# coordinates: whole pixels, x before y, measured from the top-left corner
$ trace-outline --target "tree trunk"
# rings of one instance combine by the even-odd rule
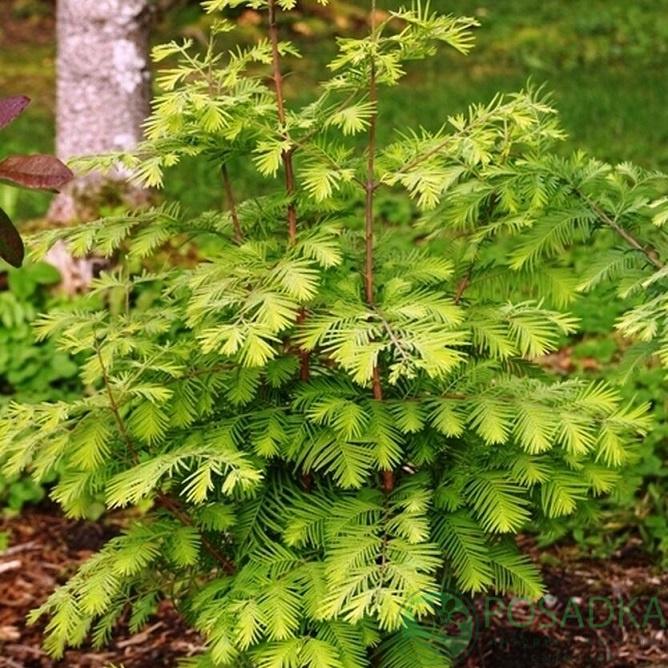
[[[150,82],[148,50],[149,44],[149,0],[57,0],[57,129],[56,150],[58,157],[65,161],[74,157],[133,149],[142,137],[142,123],[149,112]],[[63,223],[86,220],[96,216],[100,205],[112,193],[124,200],[137,201],[138,193],[123,190],[122,173],[89,175],[78,178],[54,200],[48,215],[54,222]],[[52,249],[47,259],[61,271],[64,291],[72,293],[85,289],[95,272],[94,260],[74,261],[64,247]]]

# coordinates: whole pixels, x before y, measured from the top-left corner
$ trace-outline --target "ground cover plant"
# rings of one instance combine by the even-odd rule
[[[20,269],[12,269],[0,274],[0,414],[4,412],[12,401],[29,402],[75,398],[82,390],[77,378],[78,367],[74,360],[64,352],[57,350],[53,342],[36,340],[33,324],[38,314],[56,306],[63,306],[63,302],[53,290],[60,280],[58,272],[49,265],[41,263],[27,265]],[[14,476],[7,478],[0,475],[0,503],[10,510],[20,510],[25,503],[39,501],[45,496],[44,488],[25,476]]]
[[[613,490],[634,435],[647,430],[646,406],[626,404],[610,386],[576,380],[557,382],[534,363],[576,329],[575,320],[560,311],[577,285],[567,282],[568,268],[539,262],[600,228],[628,237],[626,218],[608,213],[620,172],[581,157],[565,160],[545,154],[562,135],[549,102],[533,88],[450,117],[437,132],[401,127],[389,143],[378,142],[383,88],[400,84],[406,63],[434,55],[440,43],[467,53],[476,20],[433,14],[425,4],[374,18],[370,36],[340,40],[331,76],[311,103],[293,110],[284,97],[284,63],[296,55],[294,45],[280,40],[278,18],[291,2],[254,1],[265,17],[267,39],[230,53],[218,53],[214,39],[234,26],[216,13],[230,3],[213,0],[204,5],[215,17],[212,44],[206,52],[175,43],[156,49],[155,57],[179,59],[159,79],[163,88],[138,155],[115,156],[153,186],[185,155],[215,164],[225,188],[227,209],[191,217],[175,205],[42,236],[36,254],[64,237],[78,254],[124,252],[122,263],[95,283],[94,297],[123,293],[125,309],[87,308],[45,316],[39,328],[65,350],[88,357],[82,374],[90,392],[76,401],[14,406],[2,425],[2,452],[10,475],[29,468],[38,481],[60,467],[54,498],[74,517],[102,498],[109,508],[134,507],[144,514],[122,536],[113,539],[35,614],[48,613],[47,648],[56,655],[90,635],[102,645],[129,606],[132,629],[143,626],[162,596],[172,597],[189,622],[207,638],[209,650],[193,666],[447,666],[449,648],[441,627],[441,593],[448,588],[471,593],[488,589],[536,598],[542,591],[537,571],[511,540],[522,527],[572,513],[583,498]],[[376,198],[385,189],[407,192],[422,213],[414,225],[379,225]],[[253,197],[239,201],[228,165],[231,157],[253,162],[264,181]],[[181,262],[165,261],[164,244],[177,242],[196,248]],[[663,216],[659,198],[642,204]]]

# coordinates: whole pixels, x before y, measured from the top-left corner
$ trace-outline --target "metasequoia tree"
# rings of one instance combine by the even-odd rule
[[[63,160],[135,148],[143,136],[142,125],[149,112],[150,83],[148,45],[149,35],[149,0],[59,0],[57,4],[57,155]],[[127,175],[113,167],[103,172],[78,178],[54,200],[49,214],[51,219],[65,223],[89,218],[104,195],[104,190],[110,181],[116,181],[116,190],[120,189]],[[75,292],[91,282],[94,263],[85,259],[75,261],[62,243],[49,251],[48,260],[60,269],[66,292]],[[136,197],[140,191],[125,190],[124,197]]]
[[[64,238],[76,254],[122,252],[123,264],[93,282],[96,295],[124,294],[126,310],[99,310],[99,302],[42,318],[39,332],[87,359],[82,376],[90,390],[76,402],[14,406],[0,426],[1,451],[7,473],[29,469],[38,481],[58,470],[53,496],[71,516],[83,516],[92,500],[103,500],[109,509],[139,507],[143,515],[89,561],[34,614],[50,616],[45,647],[56,656],[91,635],[98,645],[106,642],[118,618],[129,610],[130,628],[139,629],[167,595],[206,639],[206,651],[188,666],[348,668],[442,668],[450,663],[444,591],[456,589],[464,595],[489,590],[536,598],[543,592],[537,568],[516,548],[513,536],[529,524],[572,513],[583,498],[614,490],[630,439],[647,427],[645,408],[623,405],[613,388],[576,379],[559,382],[534,363],[577,327],[574,319],[556,308],[567,301],[558,273],[519,256],[523,234],[550,222],[546,206],[553,182],[539,176],[532,165],[561,137],[554,111],[536,90],[500,97],[445,120],[440,131],[401,129],[387,146],[377,140],[382,114],[380,88],[399,85],[408,62],[435,55],[440,45],[468,53],[476,20],[435,14],[423,4],[382,16],[371,6],[371,31],[366,37],[340,39],[329,78],[306,107],[294,108],[286,94],[284,74],[296,47],[280,38],[278,12],[292,10],[293,0],[209,0],[203,5],[214,17],[210,47],[200,54],[189,42],[158,47],[154,56],[176,60],[163,73],[146,140],[138,149],[95,161],[100,170],[121,162],[146,185],[160,186],[166,170],[185,156],[200,156],[221,168],[228,198],[226,209],[191,217],[176,204],[42,235],[35,254]],[[215,37],[235,27],[216,12],[242,4],[264,12],[268,37],[256,44],[221,54]],[[413,226],[378,225],[377,194],[387,188],[408,193],[422,213]],[[266,181],[254,198],[239,202],[226,163],[232,154],[253,164]],[[195,261],[165,265],[162,248],[167,243],[196,244]],[[585,205],[606,194],[585,190]],[[605,225],[601,210],[586,215]],[[564,207],[576,194],[564,188]]]

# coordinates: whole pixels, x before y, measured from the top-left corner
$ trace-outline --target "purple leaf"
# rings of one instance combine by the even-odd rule
[[[43,155],[32,155],[28,156],[11,156],[0,162],[0,179],[9,181],[28,188],[39,189],[58,189],[70,181],[73,177],[73,173],[59,160],[53,156]]]
[[[14,267],[20,267],[23,261],[25,252],[23,242],[18,232],[5,212],[0,208],[0,257]]]
[[[16,96],[0,99],[0,129],[5,127],[21,114],[30,103],[30,98],[23,96]]]

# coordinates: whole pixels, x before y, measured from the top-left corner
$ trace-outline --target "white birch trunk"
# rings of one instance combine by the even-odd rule
[[[142,124],[149,111],[150,80],[148,51],[149,43],[149,0],[57,0],[57,127],[56,150],[58,157],[65,161],[73,157],[106,153],[134,148],[142,136]],[[105,187],[119,175],[101,174],[78,178],[54,200],[48,216],[55,222],[66,223],[96,215],[94,203],[99,201]],[[71,293],[83,290],[90,283],[94,270],[94,260],[74,261],[63,246],[53,248],[47,259],[62,272],[64,291]]]

